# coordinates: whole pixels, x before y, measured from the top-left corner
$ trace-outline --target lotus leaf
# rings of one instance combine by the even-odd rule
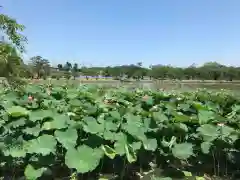
[[[54,155],[57,142],[53,136],[49,135],[43,135],[35,139],[31,140],[27,142],[27,152],[31,154],[35,154],[34,153],[43,155],[43,156],[53,153]]]
[[[27,109],[20,106],[13,106],[11,107],[6,110],[9,115],[13,117],[20,117],[25,116],[29,114],[29,111]]]
[[[81,145],[83,146],[79,146],[76,150],[75,148],[68,149],[66,154],[65,157],[65,163],[69,168],[73,168],[77,170],[77,172],[82,173],[84,173],[92,171],[97,167],[100,161],[103,156],[103,153],[101,149],[93,149],[88,146],[84,145]]]
[[[27,165],[25,169],[24,174],[27,180],[36,180],[40,177],[41,177],[43,173],[47,170],[46,168],[42,168],[36,169],[31,165],[29,165],[31,164]]]
[[[176,158],[184,160],[189,158],[189,157],[193,155],[193,145],[189,143],[182,143],[180,144],[175,144],[173,148],[172,147],[172,152],[173,154]]]
[[[76,142],[78,137],[77,131],[74,129],[68,129],[65,131],[61,131],[59,130],[55,131],[55,136],[60,143],[67,149],[74,148],[76,146]]]

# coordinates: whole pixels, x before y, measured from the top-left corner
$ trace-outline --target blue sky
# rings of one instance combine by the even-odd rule
[[[2,0],[1,3],[4,7],[1,11],[13,17],[26,26],[24,33],[28,38],[27,52],[26,57],[30,57],[36,55],[40,55],[50,60],[53,65],[68,61],[86,65],[112,65],[127,64],[141,62],[147,66],[151,64],[170,64],[176,66],[187,66],[194,63],[199,64],[209,61],[216,61],[228,65],[240,65],[240,0]]]

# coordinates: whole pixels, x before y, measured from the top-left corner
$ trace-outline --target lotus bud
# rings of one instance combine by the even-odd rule
[[[31,101],[33,100],[33,97],[32,96],[28,96],[28,100]]]

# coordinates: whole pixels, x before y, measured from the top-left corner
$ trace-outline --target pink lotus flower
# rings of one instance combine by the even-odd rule
[[[31,97],[30,95],[28,98],[29,101],[32,101],[33,99],[32,95]]]

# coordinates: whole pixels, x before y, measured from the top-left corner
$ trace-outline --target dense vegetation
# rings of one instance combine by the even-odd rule
[[[59,63],[57,67],[51,67],[49,61],[45,59],[40,56],[35,57],[31,58],[29,70],[30,71],[29,76],[37,75],[37,77],[43,77],[50,76],[54,78],[66,77],[68,78],[72,76],[74,77],[83,76],[92,76],[97,78],[100,77],[112,77],[116,79],[124,78],[143,79],[176,79],[185,80],[189,79],[206,80],[226,80],[231,81],[240,79],[240,67],[230,67],[213,62],[206,63],[202,66],[198,67],[192,66],[186,68],[182,68],[169,66],[158,65],[152,66],[148,68],[142,66],[141,63],[111,67],[80,67],[75,62],[73,65],[69,62],[67,62],[63,65]]]
[[[33,78],[31,77],[40,78],[44,78],[48,77],[57,78],[64,77],[68,78],[72,77],[87,76],[85,77],[92,76],[97,78],[100,77],[111,77],[115,79],[125,78],[142,79],[177,79],[184,80],[188,79],[207,80],[226,80],[230,81],[235,80],[240,80],[240,67],[230,67],[213,62],[206,63],[202,66],[198,67],[192,66],[185,68],[174,67],[170,66],[158,65],[152,66],[148,68],[142,66],[141,63],[111,67],[79,67],[77,63],[71,64],[70,62],[66,62],[64,65],[60,64],[56,67],[51,67],[49,60],[45,59],[40,56],[36,56],[31,58],[28,64],[23,64],[17,67],[25,70],[19,75],[22,77]]]
[[[0,126],[1,134],[0,155],[1,175],[12,179],[24,176],[29,180],[33,180],[39,177],[45,179],[69,177],[78,177],[82,179],[96,179],[108,176],[108,179],[138,179],[153,170],[161,169],[162,173],[154,176],[159,177],[173,176],[177,172],[179,176],[196,176],[199,180],[205,174],[212,175],[237,178],[239,169],[240,143],[239,139],[240,113],[240,99],[224,91],[216,93],[203,91],[197,91],[193,93],[174,93],[146,91],[136,89],[131,91],[126,89],[105,89],[100,87],[84,86],[77,87],[61,86],[52,87],[44,85],[40,86],[29,85],[20,90],[5,89],[0,92]]]

